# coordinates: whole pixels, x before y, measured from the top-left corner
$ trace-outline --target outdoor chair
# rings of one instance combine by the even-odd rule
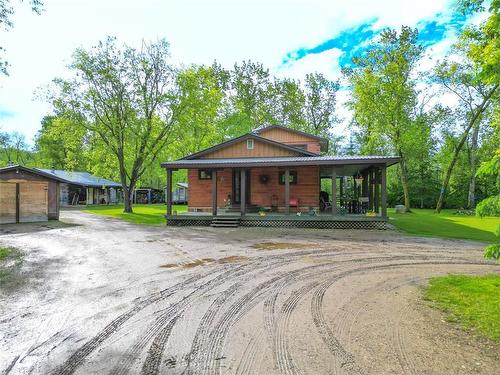
[[[320,205],[321,211],[325,211],[332,208],[332,204],[324,198],[325,197],[320,196]]]
[[[289,207],[292,208],[292,207],[297,208],[298,211],[299,207],[299,200],[296,198],[290,198],[289,203]]]

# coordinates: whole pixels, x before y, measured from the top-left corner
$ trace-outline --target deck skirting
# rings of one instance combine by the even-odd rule
[[[298,218],[293,216],[287,217],[268,217],[264,218],[258,217],[240,217],[240,227],[277,227],[325,229],[370,229],[383,230],[388,229],[387,219],[379,217],[346,217],[332,218],[324,217]],[[173,215],[171,216],[166,216],[168,226],[210,226],[214,217],[210,215],[191,216]]]

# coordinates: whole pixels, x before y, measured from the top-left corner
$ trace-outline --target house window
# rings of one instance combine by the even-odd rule
[[[297,171],[291,170],[289,172],[289,183],[292,185],[297,184]],[[285,183],[285,171],[280,171],[279,174],[279,184],[284,185]]]
[[[247,142],[247,149],[249,150],[253,150],[254,148],[254,140],[252,139],[248,139]]]
[[[305,144],[291,144],[290,146],[306,151],[307,151],[307,145]]]
[[[211,180],[212,178],[212,171],[210,170],[199,169],[198,172],[198,176],[199,180]]]

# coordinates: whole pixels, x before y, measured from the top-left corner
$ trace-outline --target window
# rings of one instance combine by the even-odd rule
[[[292,185],[297,184],[297,171],[290,170],[289,173],[289,183]],[[279,174],[279,184],[285,185],[285,171],[280,171]]]
[[[248,139],[247,142],[247,149],[249,150],[253,150],[254,148],[254,140],[252,139]]]
[[[306,151],[307,151],[307,145],[305,144],[291,144],[290,146]]]
[[[211,180],[212,178],[212,171],[210,170],[199,169],[198,172],[198,176],[199,180]]]

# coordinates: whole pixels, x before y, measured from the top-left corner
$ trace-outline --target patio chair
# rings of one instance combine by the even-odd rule
[[[321,211],[325,211],[332,208],[332,204],[324,198],[325,197],[320,196],[320,207]]]
[[[292,207],[297,208],[298,211],[299,207],[299,199],[297,198],[290,198],[289,203],[289,207],[292,208]]]

